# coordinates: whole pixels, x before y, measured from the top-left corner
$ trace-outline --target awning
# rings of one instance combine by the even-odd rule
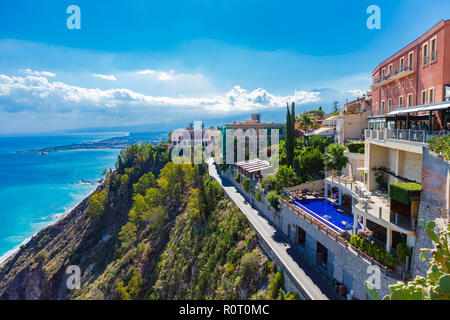
[[[450,102],[443,102],[445,103],[431,104],[411,107],[405,108],[400,108],[389,113],[386,115],[393,115],[405,113],[411,113],[428,111],[432,111],[445,109],[450,108]]]

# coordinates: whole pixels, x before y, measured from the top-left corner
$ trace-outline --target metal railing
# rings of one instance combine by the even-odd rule
[[[285,205],[292,211],[296,213],[306,221],[324,233],[338,243],[348,249],[350,249],[349,252],[351,252],[365,261],[370,264],[377,265],[380,269],[384,270],[385,274],[392,276],[394,272],[386,267],[382,264],[373,258],[359,250],[348,242],[342,235],[319,220],[302,210],[298,207],[282,199],[279,200]]]
[[[426,143],[430,138],[439,132],[429,132],[425,130],[420,130],[398,129],[383,129],[377,130],[365,129],[365,137],[369,139],[376,140],[384,140],[388,139],[397,140],[410,141],[422,143]]]
[[[398,226],[408,230],[414,231],[416,227],[416,219],[411,218],[397,213],[391,211],[390,214],[390,222]]]
[[[393,70],[393,71],[386,75],[380,76],[374,79],[373,86],[376,86],[384,81],[385,81],[403,73],[407,71],[413,71],[413,68],[410,66],[402,65],[404,66],[400,66],[397,70]],[[428,62],[428,57],[427,60]]]
[[[363,188],[358,185],[359,184],[353,181],[358,181],[355,179],[351,180],[350,178],[346,178],[339,176],[333,174],[329,172],[325,172],[325,177],[330,179],[331,181],[344,187],[348,190],[352,191],[358,198],[367,198],[367,195],[363,189]]]

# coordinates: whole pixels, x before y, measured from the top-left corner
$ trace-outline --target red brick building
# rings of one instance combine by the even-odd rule
[[[402,108],[430,105],[440,105],[440,109],[434,109],[432,124],[430,130],[445,129],[448,111],[441,102],[450,100],[450,20],[442,20],[420,37],[378,65],[372,74],[372,110],[370,114],[373,119],[369,121],[369,125],[375,123],[379,126],[384,127],[388,126],[389,118],[383,119],[385,115],[393,116],[392,112]],[[411,122],[404,119],[407,113],[413,120],[422,121],[429,121],[432,117],[428,107],[427,112],[404,113],[403,118],[399,117],[402,113],[397,112],[396,126],[403,119],[402,128],[408,129]],[[419,116],[429,116],[429,118]]]

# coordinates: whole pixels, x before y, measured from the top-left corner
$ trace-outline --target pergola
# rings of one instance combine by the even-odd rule
[[[262,160],[258,158],[256,158],[251,160],[238,162],[235,165],[239,172],[247,176],[252,178],[256,176],[256,177],[260,177],[261,175],[261,171],[266,170],[271,168],[270,162],[266,160]]]

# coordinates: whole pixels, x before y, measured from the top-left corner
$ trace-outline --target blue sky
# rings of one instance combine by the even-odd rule
[[[356,97],[369,88],[371,72],[377,64],[422,34],[442,19],[449,19],[450,5],[449,1],[315,1],[194,0],[184,1],[105,1],[61,0],[27,1],[0,1],[0,134],[32,132],[88,127],[151,124],[157,128],[197,120],[217,125],[223,119],[243,119],[252,111],[261,111],[264,120],[283,120],[286,101],[296,101],[299,110],[322,106],[327,110],[335,99],[342,103]],[[73,3],[81,8],[81,30],[68,30],[66,26],[66,8]],[[367,6],[377,4],[381,10],[381,30],[369,30],[366,26]]]

